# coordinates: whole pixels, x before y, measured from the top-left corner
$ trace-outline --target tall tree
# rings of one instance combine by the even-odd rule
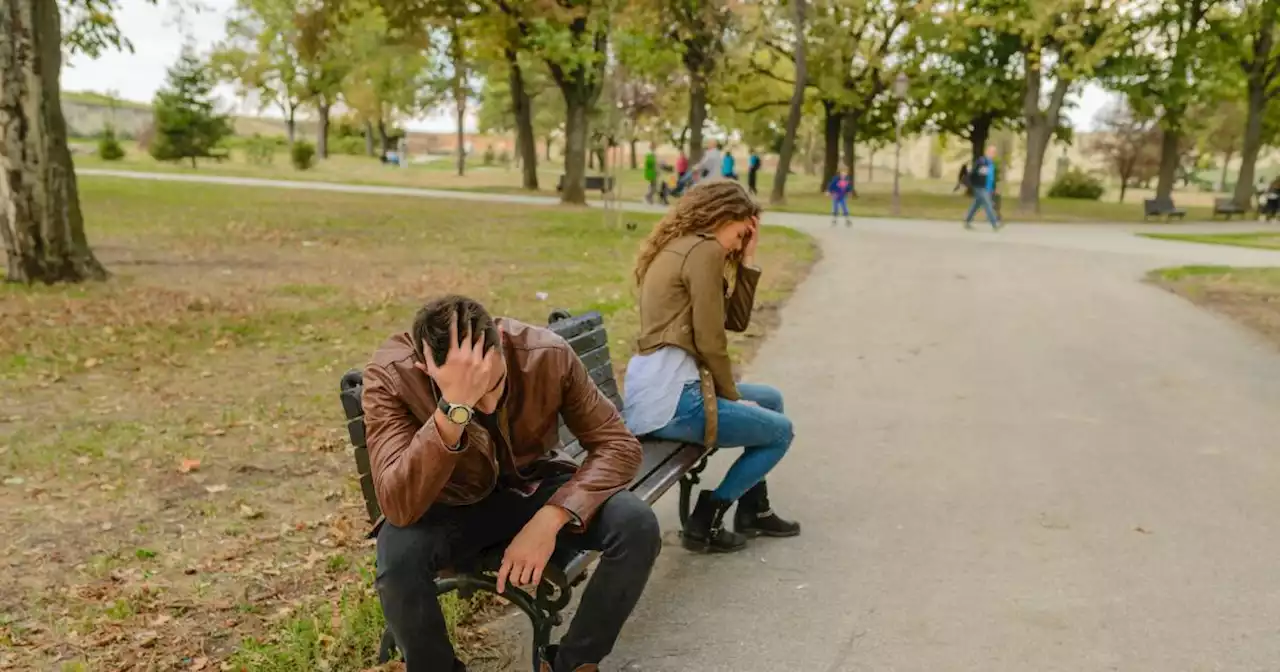
[[[367,0],[346,0],[339,29],[344,58],[349,65],[342,86],[343,101],[366,125],[366,137],[371,139],[376,131],[383,154],[390,149],[390,135],[387,130],[400,119],[413,116],[436,103],[438,91],[433,85],[442,80],[428,36],[418,24],[408,23],[398,16],[394,22],[382,7]]]
[[[236,7],[227,22],[227,39],[214,50],[213,62],[223,78],[238,85],[240,96],[256,96],[261,110],[275,105],[284,117],[288,142],[292,146],[296,136],[296,115],[299,108],[311,98],[306,67],[301,54],[301,17],[296,0],[237,0]]]
[[[1204,114],[1206,121],[1202,125],[1198,143],[1206,154],[1219,158],[1222,162],[1218,186],[1218,191],[1226,191],[1230,164],[1232,160],[1241,149],[1246,123],[1246,114],[1242,100],[1224,98],[1214,103],[1196,110],[1193,114]]]
[[[191,47],[187,45],[183,50],[176,64],[169,69],[165,85],[157,92],[153,106],[155,121],[155,133],[149,148],[151,155],[158,160],[190,160],[192,167],[196,167],[198,158],[210,156],[212,150],[220,140],[232,132],[229,119],[216,111],[216,99],[212,91],[216,81],[209,67],[198,59]]]
[[[1129,81],[1125,87],[1133,93],[1136,101],[1148,111],[1159,113],[1162,128],[1160,170],[1156,191],[1157,198],[1170,198],[1180,166],[1180,159],[1190,147],[1195,121],[1191,111],[1204,104],[1215,91],[1216,75],[1221,72],[1214,55],[1218,52],[1214,11],[1220,0],[1159,0],[1150,4],[1148,9],[1136,23],[1135,49],[1139,49],[1134,68],[1123,78]]]
[[[770,199],[770,203],[776,205],[785,203],[785,190],[796,145],[796,137],[802,115],[808,76],[806,55],[807,27],[807,0],[790,0],[792,15],[790,25],[793,38],[794,67],[794,86]]]
[[[973,23],[989,25],[1018,39],[1024,81],[1022,100],[1027,152],[1019,194],[1019,209],[1025,212],[1038,212],[1042,165],[1050,140],[1060,125],[1063,106],[1072,87],[1091,76],[1126,40],[1127,24],[1120,13],[1120,0],[1011,0],[988,14],[973,15]]]
[[[1245,208],[1252,204],[1257,159],[1263,145],[1265,120],[1269,108],[1277,107],[1274,103],[1280,92],[1280,0],[1256,0],[1244,3],[1234,30],[1223,30],[1224,44],[1238,45],[1237,59],[1246,79],[1246,105],[1247,115],[1241,153],[1241,165],[1235,187],[1234,201]]]
[[[299,31],[298,53],[300,62],[304,65],[304,83],[306,94],[317,113],[316,153],[320,159],[328,158],[328,139],[331,110],[339,101],[343,81],[349,68],[344,56],[339,27],[340,3],[331,1],[312,5],[303,9],[298,15]]]
[[[730,0],[659,0],[664,36],[678,47],[681,59],[688,76],[688,110],[689,156],[692,164],[701,160],[704,149],[703,133],[707,118],[709,88],[716,70],[724,58],[726,41],[735,21],[734,7]]]
[[[133,50],[110,12],[115,6],[91,0],[67,0],[59,4],[49,0],[6,0],[0,12],[0,230],[6,250],[8,280],[15,282],[71,282],[105,278],[107,273],[90,249],[85,233],[76,179],[67,140],[66,122],[62,112],[60,80],[64,41],[69,52],[95,57],[108,48]],[[64,35],[62,8],[68,20]]]
[[[586,159],[590,135],[589,115],[599,99],[604,86],[611,24],[617,6],[604,0],[558,0],[554,4],[532,0],[493,0],[496,7],[513,21],[534,54],[544,61],[563,98],[565,111],[565,184],[560,196],[563,203],[585,204],[585,185]]]
[[[1023,110],[1022,95],[1024,80],[1018,66],[1020,43],[1016,36],[999,30],[987,23],[973,20],[974,16],[988,15],[999,8],[999,0],[959,0],[938,3],[935,11],[923,15],[916,21],[906,42],[911,53],[911,68],[918,73],[912,80],[913,99],[917,102],[917,113],[908,127],[918,131],[928,127],[969,142],[971,162],[982,155],[994,130],[1020,128]]]

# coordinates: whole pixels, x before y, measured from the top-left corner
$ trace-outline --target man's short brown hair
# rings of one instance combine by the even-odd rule
[[[424,342],[429,349],[436,367],[443,365],[452,346],[448,340],[453,317],[457,315],[458,335],[458,345],[462,345],[466,338],[469,326],[473,339],[483,338],[485,354],[492,348],[500,347],[498,332],[493,318],[479,302],[460,295],[448,295],[431,300],[420,309],[414,319],[411,335],[415,352],[425,363]]]

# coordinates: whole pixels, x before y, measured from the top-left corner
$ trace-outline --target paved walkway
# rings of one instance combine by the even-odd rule
[[[1138,280],[1151,267],[1188,263],[1280,264],[1280,253],[1151,241],[1102,227],[1015,227],[1000,234],[962,232],[956,225],[885,221],[859,222],[852,231],[808,223],[792,220],[820,237],[825,257],[784,311],[783,324],[762,349],[747,378],[781,386],[798,430],[798,440],[771,480],[776,506],[804,522],[804,535],[795,540],[763,540],[732,557],[700,557],[680,550],[672,536],[634,623],[626,631],[614,660],[623,670],[758,672],[789,671],[1137,671],[1274,669],[1280,659],[1280,486],[1280,352],[1251,332]],[[678,529],[673,500],[658,503],[665,530]]]
[[[653,672],[930,671],[1275,670],[1280,656],[1280,352],[1243,328],[1140,281],[1146,269],[1175,264],[1280,265],[1280,253],[1147,240],[1117,226],[1015,226],[999,234],[961,231],[957,224],[860,219],[853,229],[831,229],[823,217],[769,214],[767,220],[811,230],[823,244],[824,258],[784,311],[783,324],[762,349],[747,378],[781,386],[799,432],[796,443],[771,480],[777,507],[804,522],[804,535],[794,540],[762,540],[733,557],[702,557],[668,546],[636,616],[605,669]],[[677,530],[674,496],[658,503],[664,529]],[[441,197],[530,202],[541,199],[441,192]],[[341,186],[341,190],[435,196],[421,191]],[[729,460],[723,455],[711,469],[717,475]]]

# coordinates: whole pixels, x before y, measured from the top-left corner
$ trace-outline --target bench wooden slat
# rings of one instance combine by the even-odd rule
[[[605,364],[589,370],[589,374],[592,380],[598,387],[602,387],[607,383],[614,382],[614,374],[611,362],[606,362]]]
[[[601,347],[607,346],[608,341],[607,332],[603,327],[598,327],[593,330],[583,333],[572,338],[566,339],[574,350],[580,356]]]
[[[603,318],[597,310],[585,314],[556,322],[548,327],[552,331],[567,341],[571,341],[575,338],[603,326]]]
[[[610,352],[607,345],[583,353],[579,353],[579,357],[587,369],[592,370],[607,365],[611,366]]]

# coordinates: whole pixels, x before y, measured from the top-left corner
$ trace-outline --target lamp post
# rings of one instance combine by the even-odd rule
[[[892,211],[895,216],[899,216],[901,211],[900,192],[900,171],[901,137],[902,122],[901,105],[906,96],[909,82],[905,72],[898,72],[893,85],[893,92],[896,98],[895,109],[895,166],[893,188]]]

